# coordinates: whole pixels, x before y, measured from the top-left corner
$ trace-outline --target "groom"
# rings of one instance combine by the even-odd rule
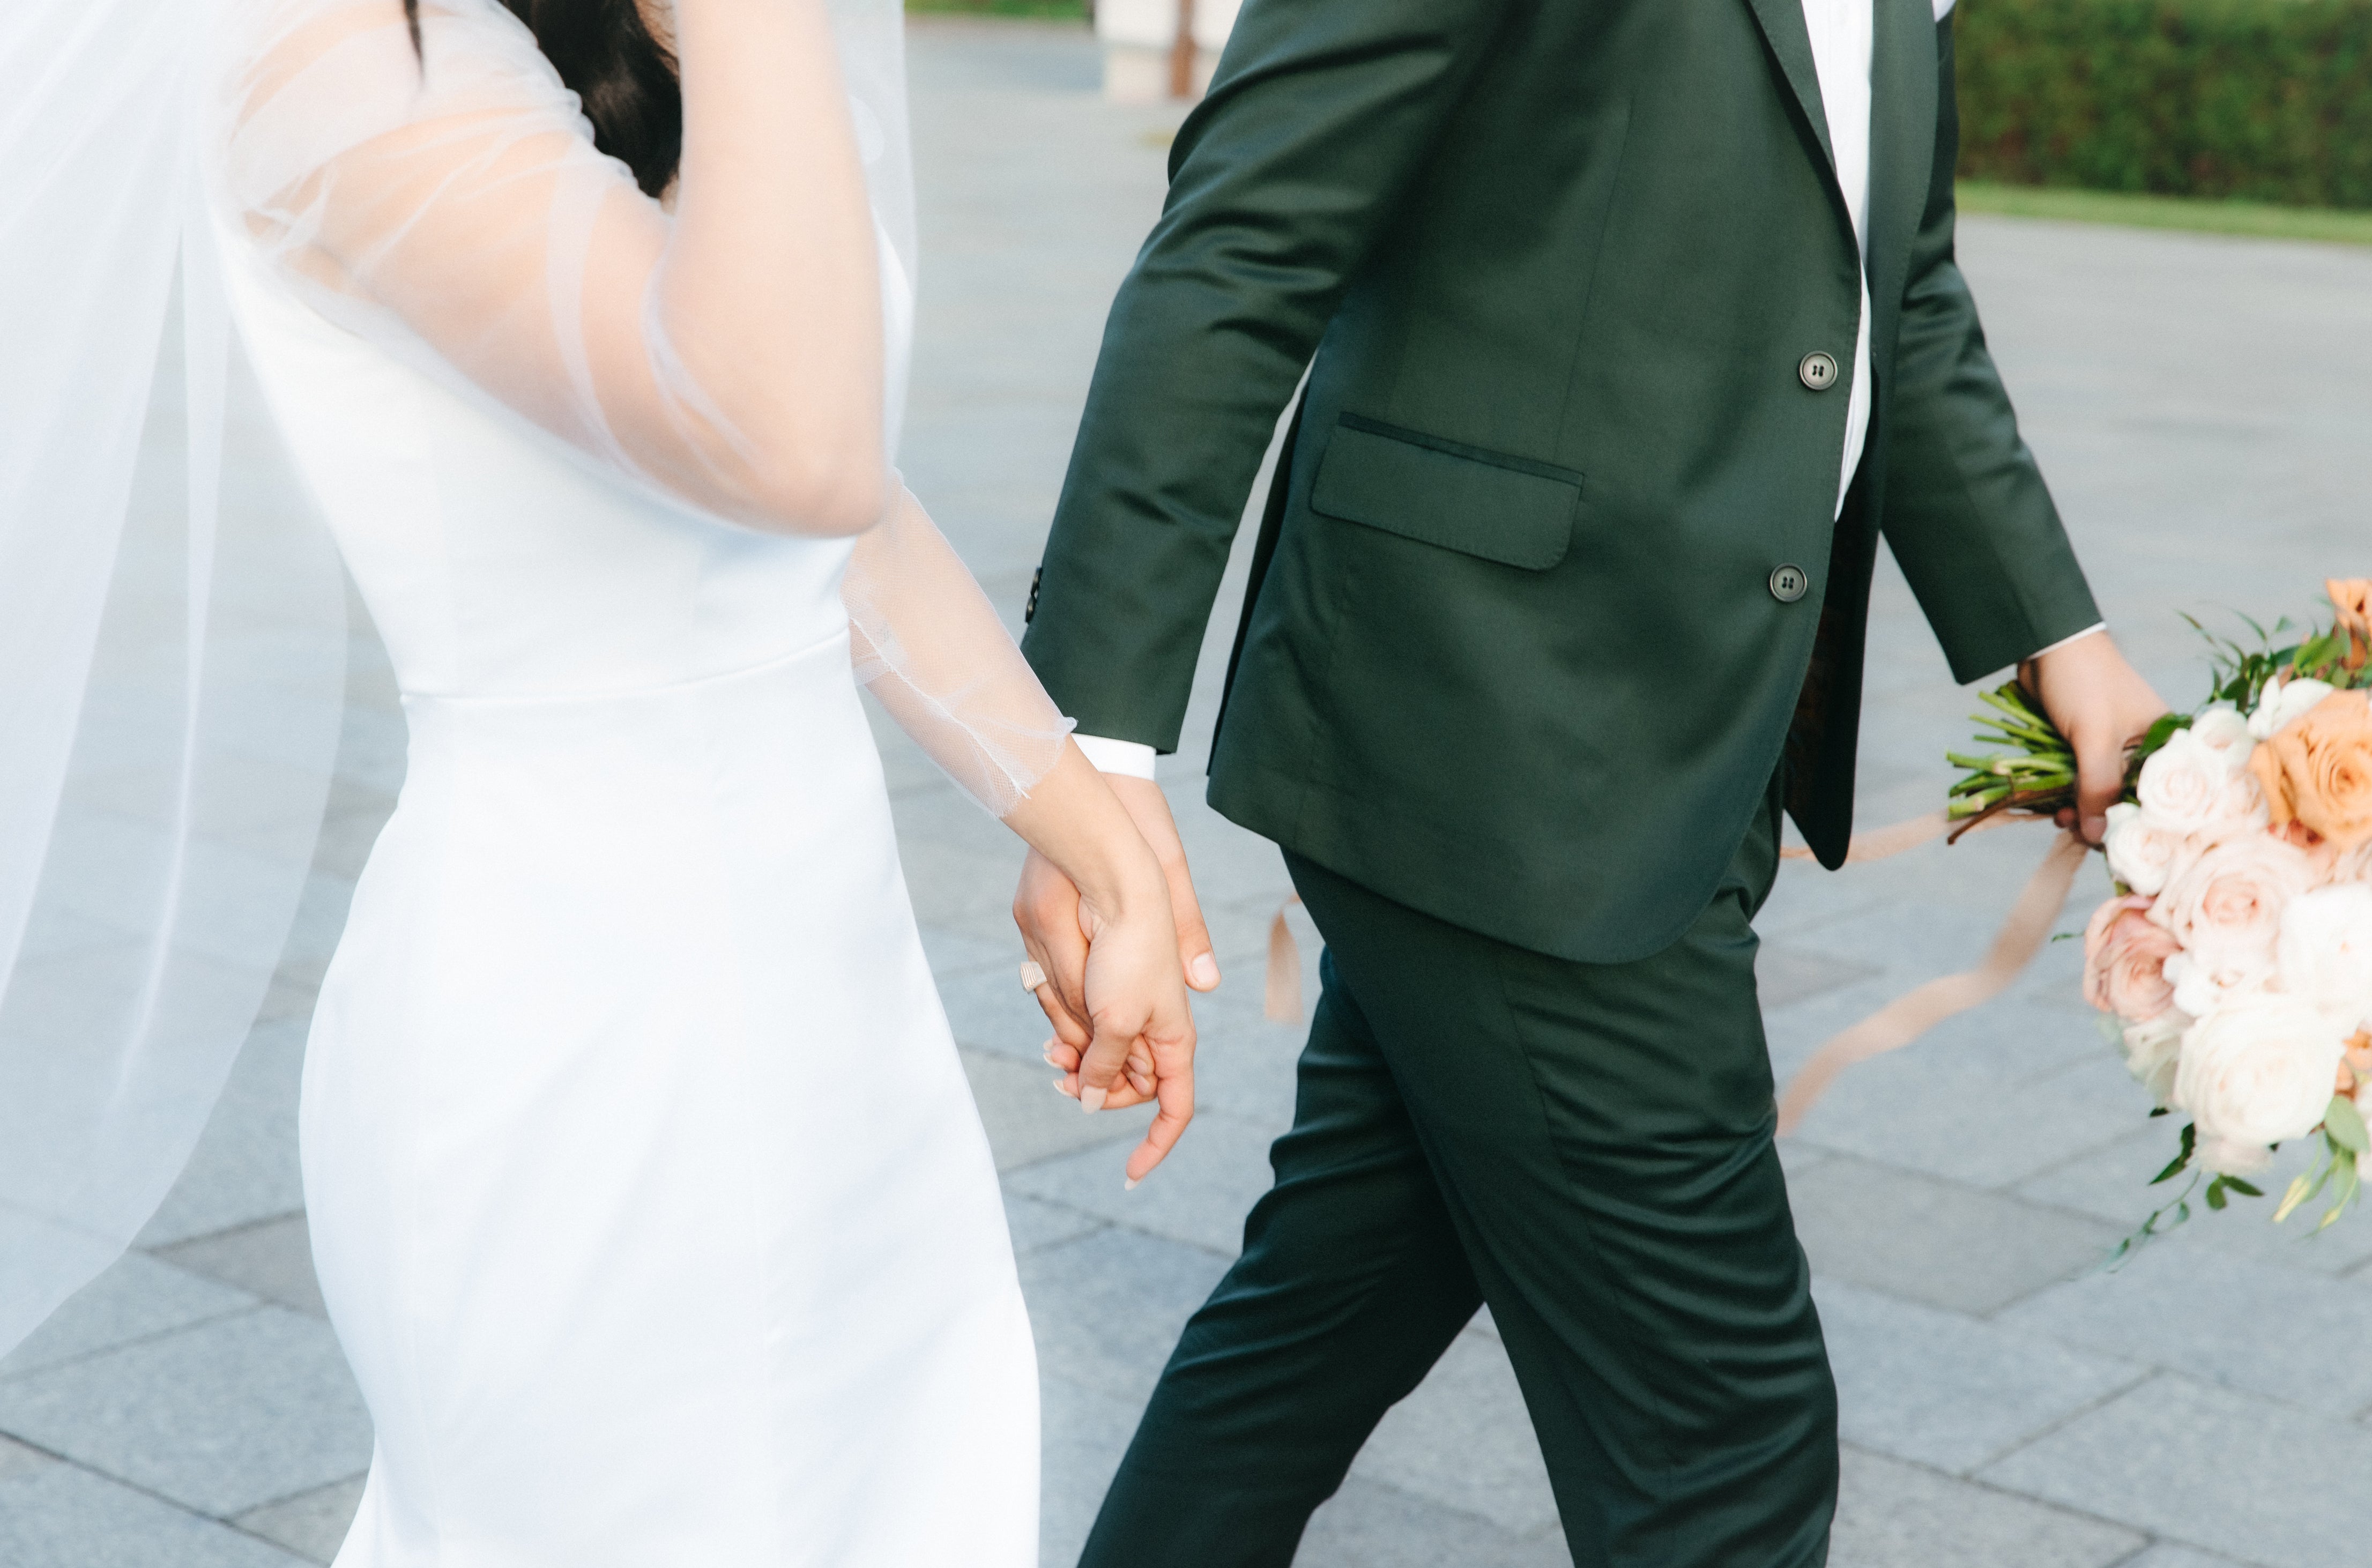
[[[1369,1433],[1486,1301],[1524,1390],[1576,1562],[1599,1568],[1792,1568],[1823,1562],[1837,1480],[1834,1392],[1782,1179],[1749,923],[1773,881],[1783,807],[1831,868],[1849,838],[1868,582],[1882,533],[1962,681],[2018,663],[2079,751],[2087,836],[2122,784],[2122,748],[2159,709],[2110,643],[1994,368],[1953,250],[1956,145],[1948,0],[1250,0],[1207,98],[1176,139],[1167,208],[1116,301],[1041,572],[1025,652],[1107,772],[1141,774],[1177,744],[1203,629],[1272,426],[1310,369],[1262,525],[1210,769],[1213,806],[1278,844],[1328,947],[1296,1108],[1238,1260],[1184,1331],[1109,1494],[1083,1560],[1091,1568],[1283,1564]],[[1033,943],[1052,942],[1072,907],[1057,873],[1033,863],[1016,904]],[[1158,790],[1120,779],[1148,834],[1176,844]]]

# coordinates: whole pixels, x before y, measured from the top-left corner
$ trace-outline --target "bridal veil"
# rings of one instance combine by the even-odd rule
[[[262,999],[303,895],[341,732],[345,592],[331,546],[240,388],[218,238],[275,269],[331,320],[542,430],[585,462],[715,512],[747,451],[713,394],[736,364],[729,344],[682,343],[617,265],[663,266],[668,216],[605,155],[526,28],[496,0],[423,0],[417,55],[398,0],[20,0],[0,11],[0,1351],[15,1343],[130,1245],[183,1167]],[[964,786],[1001,813],[1053,763],[1067,731],[943,537],[896,485],[890,517],[858,542],[847,586],[860,676]],[[901,402],[915,250],[899,0],[828,0],[883,259],[889,450]],[[595,299],[627,289],[643,306],[606,333]],[[664,411],[631,436],[616,410],[636,397]]]

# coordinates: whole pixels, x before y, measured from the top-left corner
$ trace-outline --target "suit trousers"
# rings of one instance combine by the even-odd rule
[[[1599,966],[1552,958],[1448,925],[1289,855],[1292,877],[1325,940],[1322,994],[1298,1069],[1295,1125],[1272,1148],[1274,1183],[1248,1216],[1242,1254],[1184,1330],[1112,1484],[1082,1558],[1082,1568],[1281,1568],[1386,1410],[1411,1391],[1485,1301],[1517,1374],[1549,1470],[1574,1562],[1582,1568],[1815,1568],[1825,1561],[1838,1475],[1834,1388],[1774,1144],[1773,1086],[1754,986],[1754,917],[1776,876],[1781,794],[1776,779],[1711,905],[1674,945],[1642,961]]]

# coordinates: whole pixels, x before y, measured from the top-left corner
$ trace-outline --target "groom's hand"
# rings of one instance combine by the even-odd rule
[[[2122,798],[2125,784],[2126,751],[2169,707],[2126,660],[2105,630],[2058,646],[2020,667],[2019,677],[2072,746],[2078,766],[2078,807],[2059,814],[2059,826],[2077,829],[2087,842],[2096,845],[2103,841],[2108,808]]]
[[[1034,850],[1027,856],[1014,901],[1013,915],[1030,957],[1043,968],[1050,983],[1037,992],[1055,1033],[1048,1061],[1065,1073],[1076,1071],[1089,1037],[1085,983],[1087,946],[1079,923],[1079,892],[1061,871]],[[1104,778],[1157,857],[1168,884],[1183,970],[1190,987],[1206,993],[1215,989],[1221,979],[1180,839],[1165,796],[1154,781],[1108,774]]]

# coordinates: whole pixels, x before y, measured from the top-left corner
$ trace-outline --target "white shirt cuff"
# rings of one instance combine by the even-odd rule
[[[1155,780],[1157,753],[1153,746],[1075,732],[1072,737],[1088,761],[1101,772],[1146,780]]]
[[[2027,656],[2029,660],[2037,659],[2085,638],[2107,631],[2106,624],[2103,621]]]

